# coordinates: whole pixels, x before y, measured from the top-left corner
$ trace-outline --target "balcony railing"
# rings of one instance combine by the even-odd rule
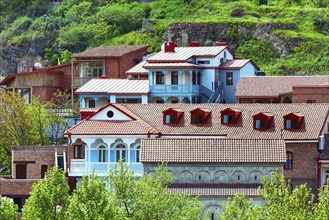
[[[200,86],[198,85],[152,85],[150,86],[152,94],[153,93],[177,93],[182,94],[187,93],[185,94],[194,93],[199,93],[199,90]]]
[[[72,158],[70,165],[71,165],[70,168],[69,172],[70,176],[82,175],[86,175],[89,174],[94,171],[96,175],[103,174],[101,175],[106,175],[108,171],[115,169],[115,165],[119,166],[119,163],[111,162],[86,162],[85,160],[77,159],[73,160]],[[143,164],[141,163],[135,163],[129,162],[131,163],[127,163],[130,169],[131,170],[135,172],[133,173],[137,176],[141,176],[143,173]]]

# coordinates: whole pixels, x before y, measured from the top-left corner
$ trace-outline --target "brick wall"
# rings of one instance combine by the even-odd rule
[[[317,143],[286,143],[286,150],[293,152],[293,170],[284,170],[284,175],[287,179],[291,179],[293,184],[298,185],[302,183],[308,183],[308,187],[311,187],[313,190],[313,192],[316,192],[317,167],[317,158],[316,160],[317,152]]]
[[[107,78],[115,79],[120,78],[120,71],[119,67],[120,59],[118,58],[110,58],[105,61],[105,73],[107,76]]]
[[[0,178],[0,193],[1,195],[13,197],[14,196],[26,196],[30,194],[32,187],[33,184],[39,180],[33,179],[8,179]]]
[[[123,55],[120,61],[120,78],[127,78],[127,76],[126,71],[128,70],[137,64],[141,59],[143,55],[143,54],[147,52],[147,48],[141,48],[141,49],[131,52],[127,54]]]
[[[27,146],[23,146],[21,147],[14,147],[13,150],[13,157],[12,176],[15,180],[16,176],[16,164],[23,164],[27,162],[27,179],[40,179],[41,177],[41,165],[47,165],[49,169],[49,167],[54,166],[55,162],[55,152],[57,148],[57,150],[58,154],[62,154],[65,149],[65,147],[54,147],[50,146],[44,147],[46,146],[36,147]]]
[[[58,87],[40,86],[35,86],[33,87],[32,88],[32,95],[35,97],[39,96],[40,98],[40,102],[44,103],[51,100],[53,97],[53,93],[54,93],[58,90],[63,90],[62,87]]]
[[[309,100],[315,100],[316,103],[329,103],[329,86],[312,86],[314,87],[309,86],[307,87],[293,87],[293,91],[292,102],[295,103],[305,103]]]

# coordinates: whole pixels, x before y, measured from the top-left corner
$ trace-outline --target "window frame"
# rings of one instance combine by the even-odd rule
[[[127,146],[125,144],[121,143],[120,143],[116,145],[115,148],[115,162],[119,162],[120,160],[124,159],[123,162],[125,162],[127,158]],[[118,154],[119,152],[119,156],[118,158]],[[122,147],[119,146],[124,146]]]
[[[81,145],[74,145],[74,159],[84,159],[83,154],[83,147],[85,146]]]
[[[98,162],[100,163],[104,163],[108,162],[106,160],[106,153],[107,147],[105,145],[102,145],[98,146]]]
[[[284,170],[293,170],[293,152],[291,151],[286,151],[286,162],[284,164]]]
[[[232,86],[233,84],[233,72],[226,72],[226,85],[228,86]]]
[[[164,80],[165,76],[163,72],[161,71],[156,71],[155,74],[156,74],[155,79],[155,84],[158,85],[164,85]]]
[[[178,85],[179,83],[179,75],[178,71],[172,71],[171,74],[171,85]]]
[[[195,113],[191,115],[192,119],[192,121],[191,119],[192,124],[204,124],[204,118],[203,114],[197,113]]]

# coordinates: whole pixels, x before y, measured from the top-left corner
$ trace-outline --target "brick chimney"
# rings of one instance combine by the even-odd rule
[[[177,45],[177,44],[171,41],[167,41],[169,42],[165,42],[164,45],[164,52],[175,52],[175,48]]]
[[[228,43],[226,42],[218,42],[217,41],[216,46],[228,46]]]
[[[192,41],[191,43],[190,41],[189,47],[199,47],[200,45],[201,44],[197,41]]]

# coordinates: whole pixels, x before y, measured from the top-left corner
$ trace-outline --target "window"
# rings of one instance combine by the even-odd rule
[[[195,85],[196,85],[196,83],[197,75],[195,71],[193,71],[192,74],[192,84]]]
[[[201,60],[196,62],[198,63],[196,64],[210,64],[210,61],[208,60]]]
[[[174,71],[176,72],[172,72],[171,75],[171,84],[177,85],[178,83],[178,72]]]
[[[255,126],[256,129],[265,129],[266,127],[266,120],[261,120],[257,119],[255,123],[256,123]]]
[[[202,124],[203,122],[203,115],[199,114],[193,114],[192,117],[192,124]]]
[[[116,160],[114,161],[118,162],[122,160],[123,161],[125,161],[126,155],[126,147],[122,144],[120,144],[116,146]]]
[[[88,107],[91,108],[95,108],[95,103],[96,105],[95,100],[91,99],[89,100],[88,101]]]
[[[114,116],[114,112],[112,111],[108,111],[107,113],[107,117],[112,118]]]
[[[82,63],[81,64],[81,71],[80,75],[81,77],[92,78],[96,78],[101,76],[104,75],[104,63],[102,62],[84,62]]]
[[[14,90],[16,91],[15,92],[21,95],[21,97],[25,100],[25,104],[30,104],[31,102],[31,89],[29,88],[18,88]]]
[[[226,60],[226,51],[224,51],[224,57]]]
[[[176,123],[176,115],[169,114],[167,115],[166,116],[166,122],[165,120],[166,124],[172,124]]]
[[[295,120],[286,120],[286,129],[296,129],[297,127],[297,121]]]
[[[161,72],[156,72],[156,84],[164,84],[164,74]]]
[[[48,167],[47,165],[41,165],[41,179],[43,179],[44,178],[47,171]]]
[[[16,164],[16,179],[26,179],[27,177],[27,164]]]
[[[83,159],[83,146],[81,145],[75,145],[74,148],[74,159]]]
[[[106,162],[106,150],[105,146],[99,146],[98,151],[98,162]]]
[[[316,100],[307,100],[307,103],[316,103]]]
[[[288,170],[292,170],[293,168],[293,152],[287,151],[286,154],[286,161],[284,165],[284,169]]]
[[[140,147],[139,145],[136,149],[136,162],[140,162]]]
[[[231,72],[226,72],[226,85],[233,85],[233,73]]]
[[[226,124],[230,124],[234,123],[234,115],[232,114],[228,115],[224,115],[223,118],[223,123]]]

